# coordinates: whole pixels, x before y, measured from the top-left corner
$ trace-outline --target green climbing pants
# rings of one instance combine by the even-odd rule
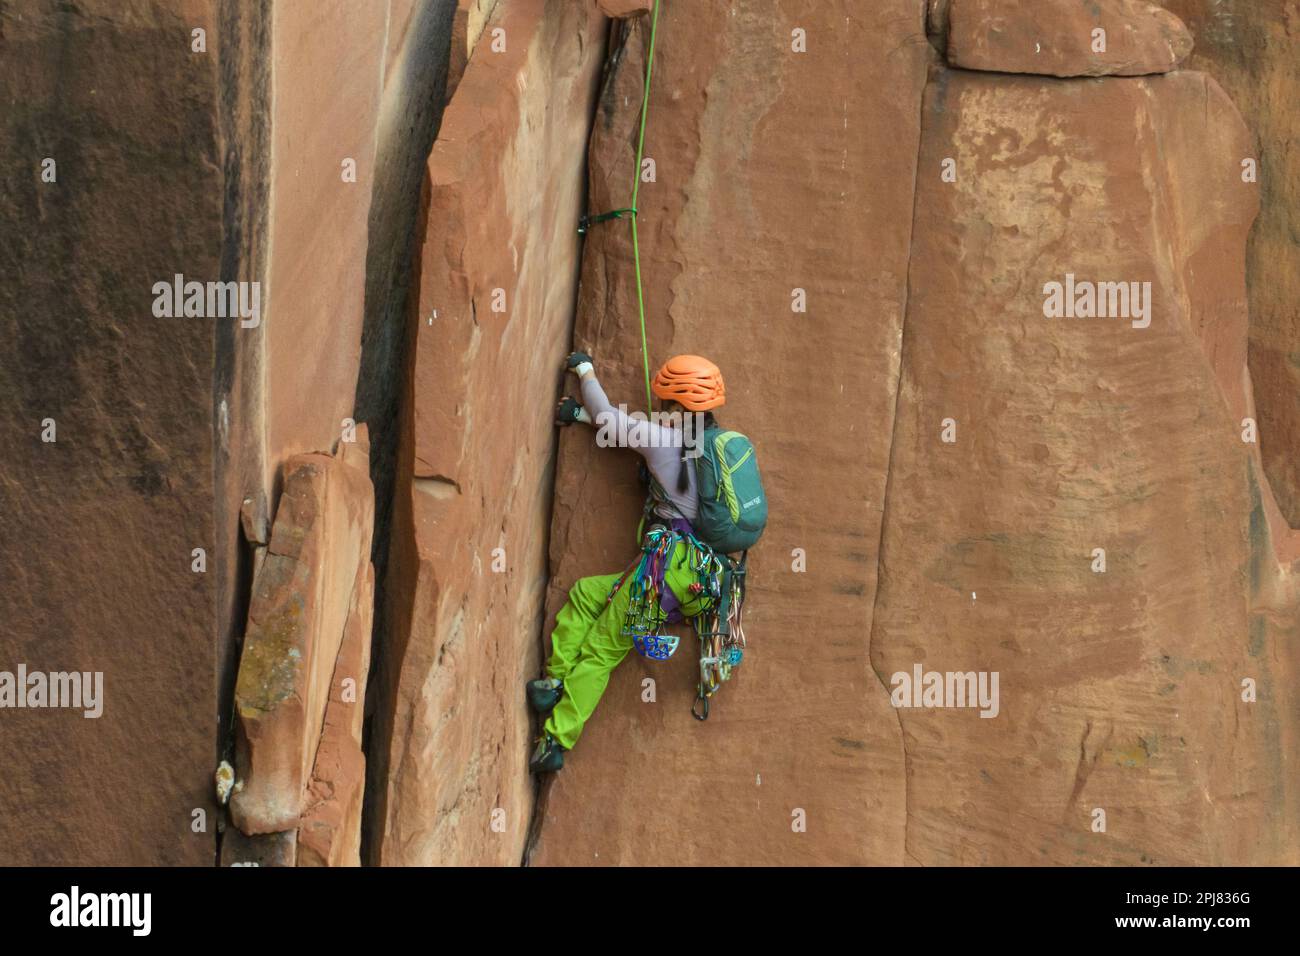
[[[568,600],[557,616],[557,625],[552,634],[552,651],[547,667],[548,676],[564,681],[563,695],[545,724],[545,729],[567,750],[573,747],[604,693],[612,672],[634,646],[632,636],[623,634],[625,617],[630,603],[630,582],[624,584],[612,600],[607,600],[620,575],[610,574],[581,578],[570,589]],[[697,580],[687,561],[687,546],[679,541],[665,571],[665,582],[678,600],[683,616],[692,617],[706,609],[709,599],[691,593],[690,586]]]

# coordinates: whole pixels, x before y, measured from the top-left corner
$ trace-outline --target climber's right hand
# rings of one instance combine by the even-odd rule
[[[593,370],[593,362],[591,356],[584,352],[576,351],[571,353],[566,360],[566,369],[582,376]]]
[[[560,426],[566,426],[571,425],[582,420],[584,411],[582,405],[572,397],[566,397],[558,400],[555,412],[555,423]]]

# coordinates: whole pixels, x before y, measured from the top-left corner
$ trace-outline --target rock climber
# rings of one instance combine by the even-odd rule
[[[697,477],[692,455],[693,435],[702,435],[702,428],[674,427],[675,421],[691,422],[691,413],[703,414],[703,427],[714,428],[713,411],[725,403],[725,388],[719,368],[707,359],[692,355],[674,356],[658,370],[651,385],[665,415],[657,421],[630,415],[610,403],[595,374],[591,356],[576,351],[567,358],[565,367],[579,377],[582,402],[566,397],[557,406],[556,421],[563,426],[581,421],[626,438],[626,444],[643,456],[651,478],[651,502],[645,542],[657,539],[666,543],[662,561],[648,563],[662,579],[652,587],[667,623],[704,613],[714,599],[700,586],[700,554],[689,537],[698,512]],[[552,650],[544,677],[527,683],[528,703],[546,720],[529,764],[532,772],[558,771],[563,765],[563,753],[574,746],[605,690],[612,672],[634,646],[634,629],[627,626],[635,588],[628,585],[627,572],[581,578],[572,587],[552,634]],[[676,533],[663,537],[663,528]]]

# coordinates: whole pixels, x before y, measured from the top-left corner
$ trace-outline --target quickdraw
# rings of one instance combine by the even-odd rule
[[[582,215],[579,219],[577,233],[584,236],[592,225],[620,218],[629,215],[634,218],[636,214],[636,208],[626,208],[616,209],[606,213],[597,215]]]
[[[722,683],[730,679],[733,669],[742,662],[746,645],[742,622],[742,611],[745,593],[746,555],[738,563],[726,558],[717,587],[720,599],[714,601],[706,611],[695,618],[694,622],[700,644],[700,676],[696,698],[692,705],[692,714],[697,720],[704,721],[709,717],[710,699]]]
[[[661,601],[667,564],[677,543],[677,536],[668,529],[652,528],[645,536],[641,555],[615,586],[610,599],[626,579],[629,584],[630,601],[622,632],[626,636],[636,637],[656,634],[666,622],[667,616],[661,605]]]

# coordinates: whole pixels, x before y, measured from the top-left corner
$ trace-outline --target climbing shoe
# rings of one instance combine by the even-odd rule
[[[528,702],[535,712],[541,715],[549,714],[555,707],[563,693],[563,683],[558,679],[548,677],[541,679],[529,681],[526,686],[526,693]]]
[[[563,756],[564,750],[550,733],[544,733],[539,739],[529,762],[530,772],[535,773],[555,772],[563,767],[564,760]]]

